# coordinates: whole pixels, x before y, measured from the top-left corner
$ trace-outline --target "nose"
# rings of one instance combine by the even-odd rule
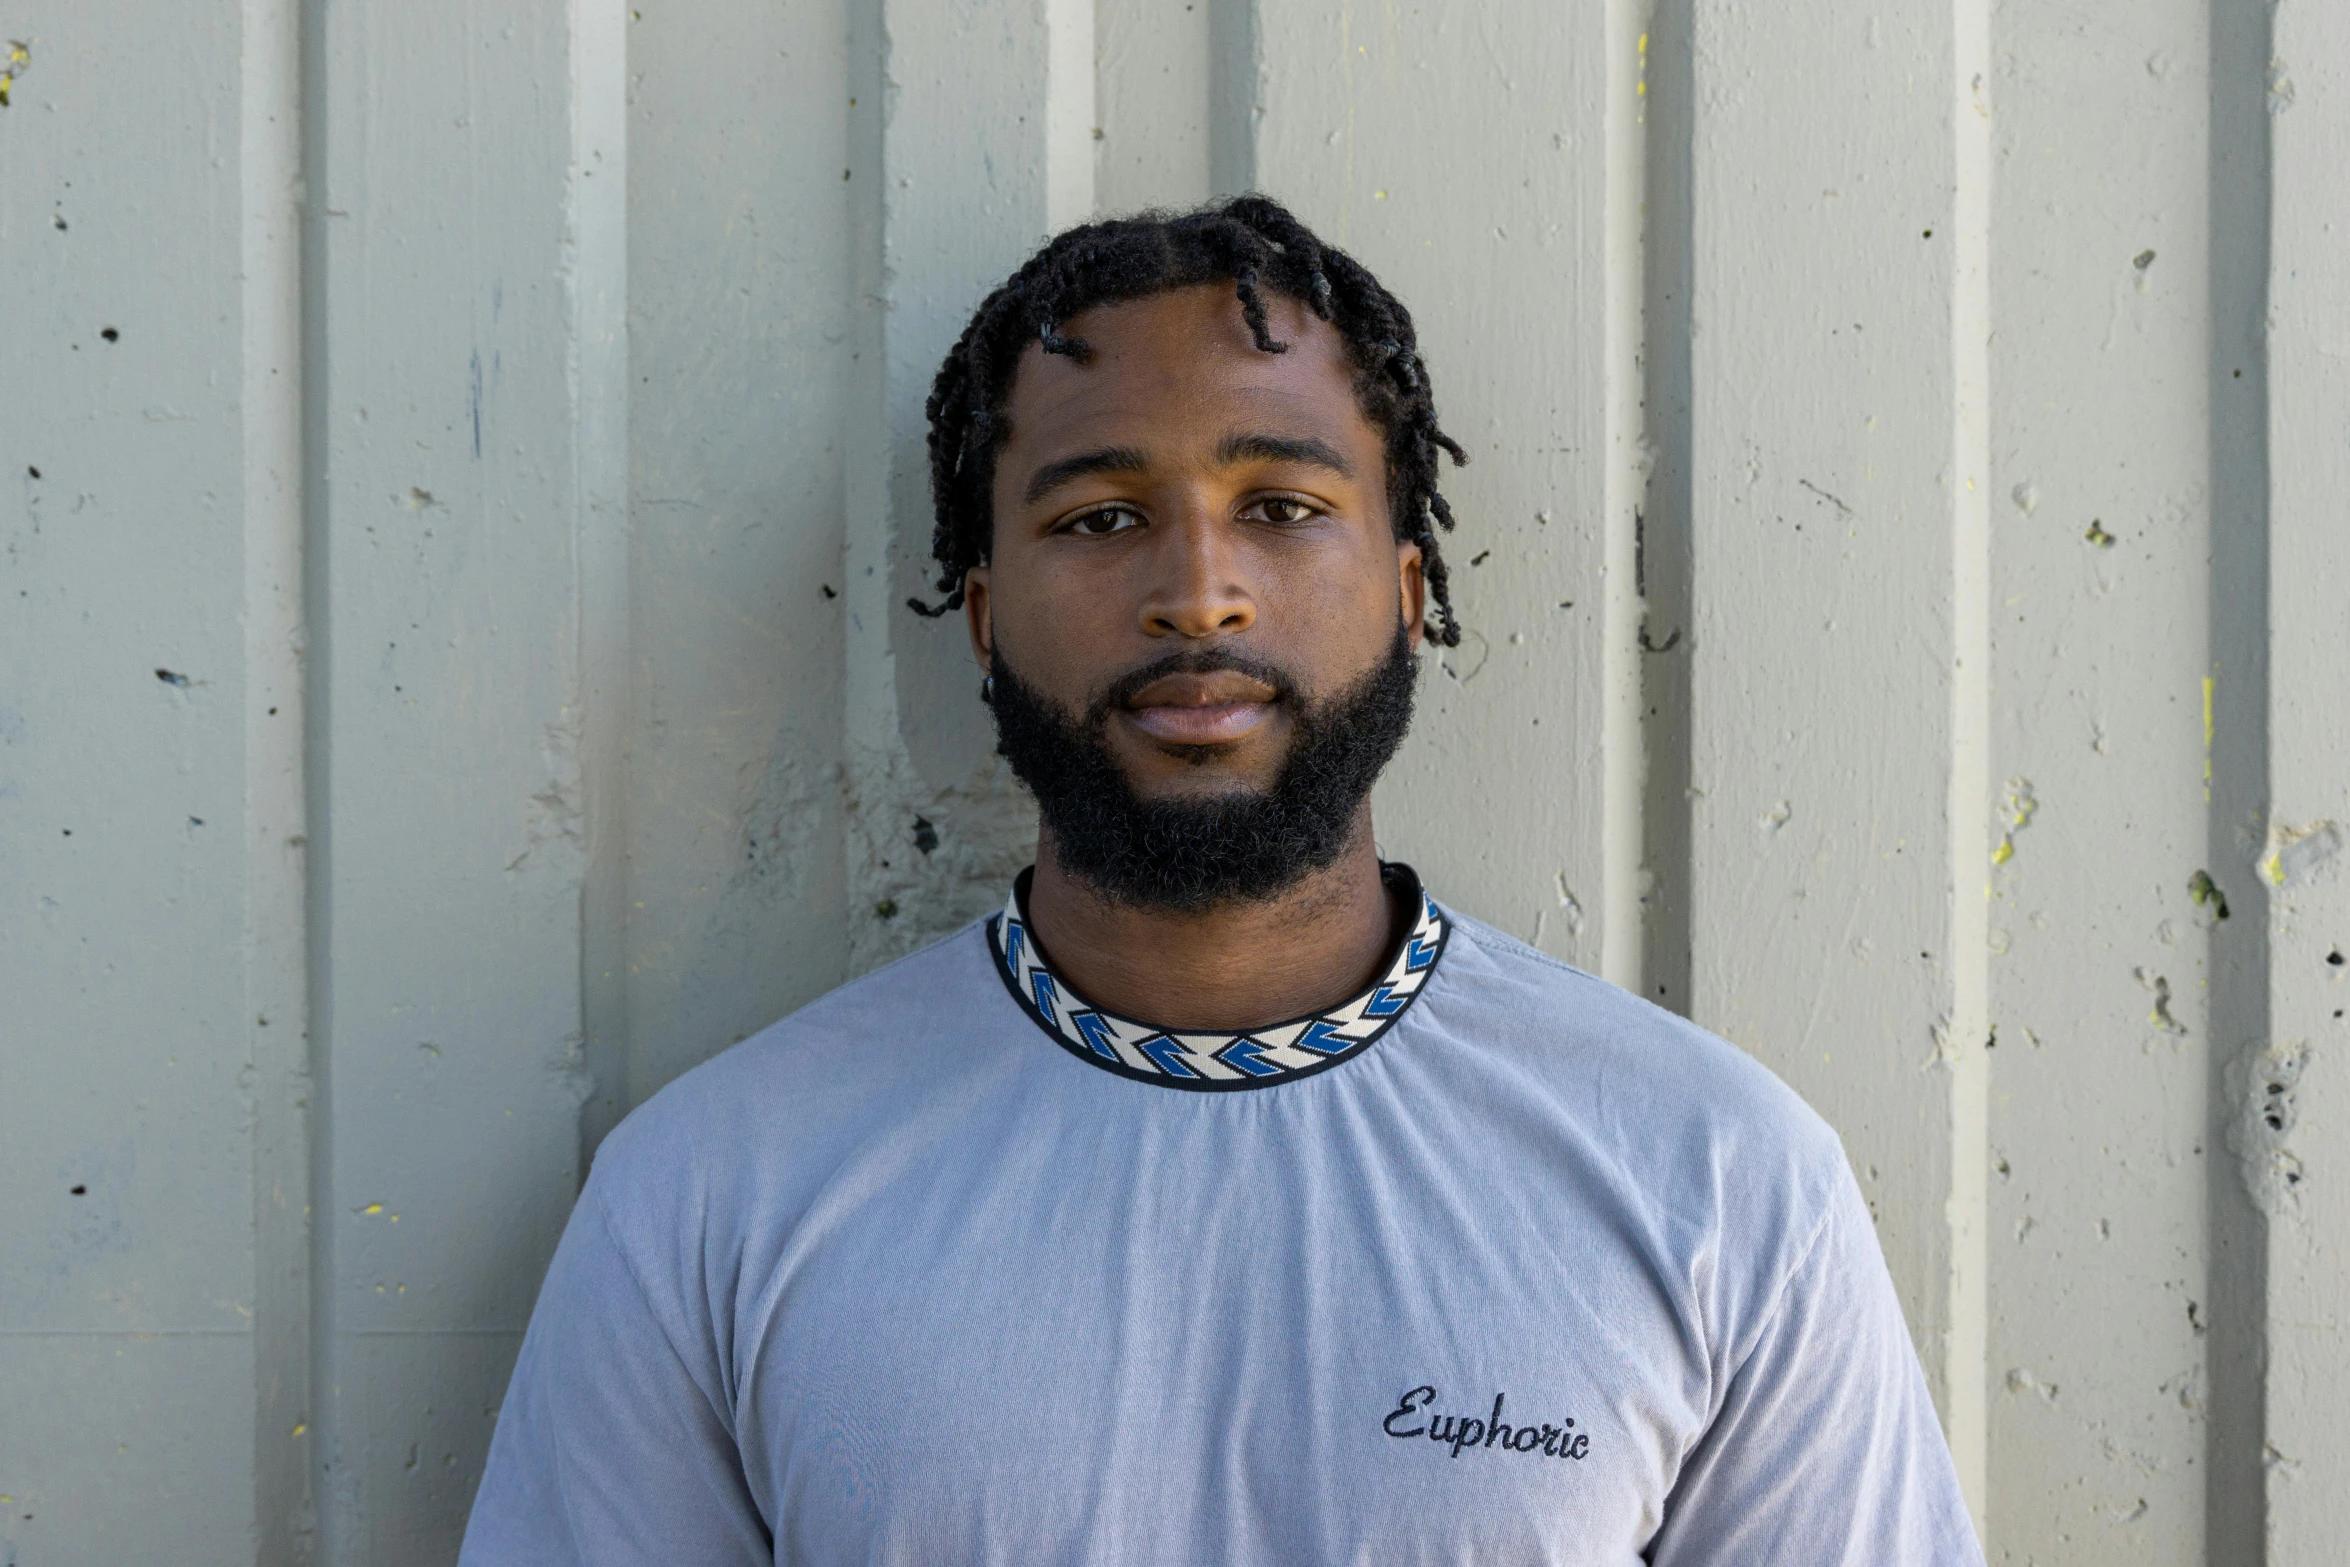
[[[1248,631],[1256,617],[1253,595],[1245,579],[1245,555],[1216,516],[1206,508],[1194,506],[1179,518],[1162,519],[1158,549],[1152,552],[1153,581],[1140,606],[1141,629],[1150,637],[1196,639]]]

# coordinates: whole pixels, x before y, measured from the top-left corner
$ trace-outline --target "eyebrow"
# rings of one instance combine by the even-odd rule
[[[1353,467],[1335,446],[1317,437],[1291,437],[1258,432],[1228,434],[1218,445],[1215,459],[1224,466],[1248,462],[1289,463],[1322,468],[1347,479],[1353,477]],[[1034,504],[1059,487],[1079,478],[1102,473],[1142,473],[1150,468],[1146,454],[1135,447],[1113,446],[1085,451],[1041,465],[1029,477],[1022,496],[1025,504]]]
[[[1148,461],[1143,451],[1130,447],[1103,447],[1046,463],[1032,473],[1024,489],[1024,503],[1033,504],[1055,489],[1076,479],[1098,473],[1135,473],[1147,471]]]
[[[1216,450],[1219,463],[1230,464],[1251,461],[1295,464],[1319,467],[1345,478],[1353,477],[1352,466],[1336,447],[1318,438],[1281,436],[1263,433],[1235,433],[1224,438]]]

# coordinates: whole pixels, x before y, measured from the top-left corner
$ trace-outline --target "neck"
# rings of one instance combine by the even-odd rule
[[[1167,1027],[1235,1031],[1277,1023],[1338,1004],[1371,984],[1410,917],[1390,896],[1381,878],[1367,803],[1339,860],[1271,899],[1227,905],[1189,914],[1133,907],[1110,900],[1061,868],[1049,830],[1042,833],[1028,900],[1028,919],[1056,971],[1090,1002],[1115,1013]]]

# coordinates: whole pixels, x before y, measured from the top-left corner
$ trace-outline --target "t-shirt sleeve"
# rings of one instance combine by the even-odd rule
[[[1647,1555],[1654,1567],[1785,1564],[1789,1567],[1978,1567],[1983,1561],[1941,1431],[1862,1197],[1847,1169],[1808,1252],[1788,1280],[1760,1335],[1733,1374],[1720,1412],[1683,1466]]]
[[[713,1347],[656,1308],[615,1237],[593,1182],[574,1209],[538,1300],[496,1429],[460,1558],[460,1567],[634,1567],[647,1562],[695,1563],[697,1567],[743,1567],[774,1562],[771,1537],[746,1484]]]

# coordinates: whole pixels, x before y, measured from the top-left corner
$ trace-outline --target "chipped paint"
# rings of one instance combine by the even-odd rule
[[[2153,996],[2152,1006],[2146,1022],[2160,1033],[2176,1036],[2185,1036],[2189,1030],[2172,1015],[2172,988],[2168,977],[2141,967],[2133,970],[2133,977]]]
[[[1991,855],[1993,866],[2004,866],[2015,856],[2015,834],[2028,826],[2040,805],[2030,781],[2021,777],[2010,777],[2004,786],[2001,809],[2006,828]]]
[[[2230,917],[2230,908],[2224,892],[2206,870],[2198,870],[2189,881],[2188,890],[2191,900],[2198,908],[2207,912],[2212,922],[2224,921]]]
[[[10,107],[12,103],[12,91],[14,84],[25,72],[31,61],[30,44],[23,40],[9,40],[4,53],[0,53],[0,108]]]
[[[2335,821],[2322,820],[2298,826],[2282,823],[2272,823],[2255,866],[2270,885],[2280,889],[2303,882],[2338,855],[2343,845],[2343,831]]]
[[[926,944],[997,908],[1011,879],[1034,857],[1034,807],[998,758],[990,758],[969,780],[949,788],[925,787],[915,779],[910,761],[901,756],[858,775],[858,793],[845,804],[851,872],[870,917],[857,921],[851,931],[851,965],[862,971]],[[925,849],[909,834],[908,822],[927,823],[930,847]]]
[[[2237,1155],[2243,1187],[2260,1211],[2273,1218],[2293,1216],[2298,1212],[2306,1169],[2291,1143],[2299,1115],[2298,1099],[2311,1052],[2305,1042],[2249,1048],[2239,1056],[2230,1073],[2235,1102],[2227,1133],[2230,1149]]]

